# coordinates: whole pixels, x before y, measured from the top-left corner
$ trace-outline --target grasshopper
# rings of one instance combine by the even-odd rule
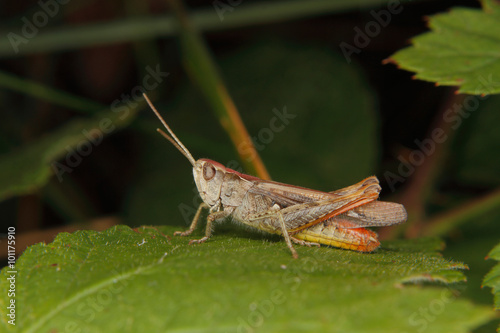
[[[201,239],[191,240],[189,244],[206,242],[211,236],[213,223],[229,217],[234,221],[269,233],[282,235],[294,258],[299,257],[291,242],[307,246],[317,246],[321,244],[363,252],[372,252],[380,245],[377,234],[364,228],[394,225],[406,221],[408,215],[403,205],[396,203],[377,201],[381,189],[378,179],[374,176],[369,177],[354,185],[331,192],[324,192],[262,179],[227,168],[220,163],[206,158],[195,160],[189,151],[175,135],[145,94],[146,101],[167,130],[170,136],[160,129],[156,130],[175,146],[189,161],[193,167],[193,174],[197,189],[203,201],[198,208],[189,229],[183,232],[177,231],[173,235],[189,236],[195,229],[203,209],[209,209],[205,234]]]

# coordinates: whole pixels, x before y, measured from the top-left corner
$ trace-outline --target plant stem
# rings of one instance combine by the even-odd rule
[[[248,172],[257,176],[263,179],[271,179],[245,127],[236,107],[210,54],[208,49],[204,43],[198,32],[191,23],[181,1],[171,0],[170,2],[181,27],[180,36],[183,59],[185,66],[193,81],[198,84],[202,92],[218,118],[220,123],[229,135],[239,156],[245,168]]]
[[[451,230],[461,224],[471,220],[473,218],[485,214],[494,209],[498,209],[500,206],[500,188],[491,193],[473,201],[468,202],[454,209],[452,209],[436,216],[426,222],[422,233],[426,236],[441,236],[446,234]]]
[[[452,123],[446,120],[444,116],[454,105],[462,105],[465,95],[458,95],[450,91],[450,96],[443,105],[441,109],[437,114],[428,132],[427,138],[432,141],[435,147],[433,152],[426,154],[423,164],[419,166],[415,166],[415,171],[409,180],[403,195],[401,201],[406,207],[411,218],[411,224],[407,226],[405,233],[406,237],[414,238],[420,235],[427,226],[424,222],[426,214],[425,211],[425,205],[430,194],[435,189],[438,177],[442,168],[443,163],[447,155],[456,132],[452,127]],[[446,138],[444,142],[436,142],[433,138],[434,131],[440,131],[442,137]],[[419,149],[421,154],[425,153]]]
[[[52,88],[34,81],[23,78],[20,78],[12,74],[0,71],[0,86],[15,91],[47,101],[52,103],[88,114],[94,114],[106,108],[106,106],[99,103]]]

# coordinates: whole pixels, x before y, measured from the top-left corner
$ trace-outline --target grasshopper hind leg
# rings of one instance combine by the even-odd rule
[[[300,245],[309,247],[314,246],[320,247],[321,245],[319,243],[306,241],[299,239],[296,238],[292,236],[290,236],[290,239],[295,243]]]
[[[291,252],[294,259],[298,259],[298,255],[296,251],[291,242],[291,238],[286,228],[285,221],[284,223],[283,215],[278,211],[277,213],[282,233],[283,236],[287,245]]]
[[[286,227],[286,225],[282,214],[279,210],[279,206],[276,206],[271,209],[278,211],[277,212],[278,218],[282,234],[288,247],[290,250],[294,259],[298,259],[298,255],[295,249],[292,244],[292,241],[297,244],[305,246],[311,247],[312,245],[320,247],[320,244],[317,243],[300,240],[290,235]]]

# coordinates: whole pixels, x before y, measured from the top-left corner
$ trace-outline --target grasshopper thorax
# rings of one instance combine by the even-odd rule
[[[193,175],[199,193],[203,201],[207,204],[212,207],[220,201],[221,190],[226,172],[226,168],[221,164],[212,160],[203,158],[196,161],[193,167]]]

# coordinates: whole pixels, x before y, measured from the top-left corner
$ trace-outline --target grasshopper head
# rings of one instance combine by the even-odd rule
[[[198,159],[193,166],[193,175],[199,193],[203,201],[211,207],[215,205],[220,198],[221,189],[226,171],[226,168],[220,163],[207,159]]]
[[[202,200],[207,204],[212,207],[217,204],[220,199],[221,188],[223,183],[226,172],[226,168],[220,163],[207,159],[200,159],[195,161],[188,149],[184,146],[158,112],[147,96],[144,93],[143,95],[153,111],[157,116],[170,134],[170,136],[158,128],[157,131],[165,137],[169,141],[186,157],[193,167],[193,173],[196,185]]]

